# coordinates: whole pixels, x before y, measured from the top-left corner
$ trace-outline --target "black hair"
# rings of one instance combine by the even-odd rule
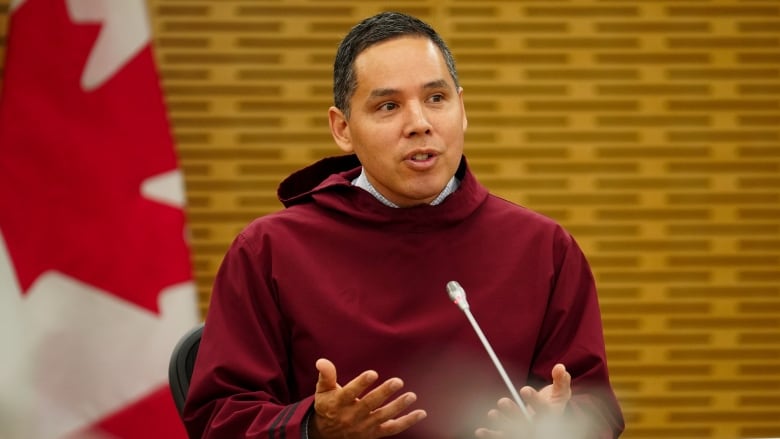
[[[348,119],[350,112],[349,102],[357,87],[357,79],[354,67],[354,62],[358,55],[371,46],[384,41],[404,36],[419,36],[427,38],[437,46],[442,54],[450,74],[457,89],[459,83],[454,59],[447,45],[439,35],[431,26],[417,18],[409,15],[397,12],[383,12],[366,19],[354,26],[341,42],[338,48],[334,63],[333,91],[335,107],[342,111]]]

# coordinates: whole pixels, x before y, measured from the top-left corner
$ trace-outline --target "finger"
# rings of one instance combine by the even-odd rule
[[[559,363],[555,365],[552,371],[553,385],[553,395],[560,397],[567,398],[570,396],[571,390],[571,375],[566,370],[565,366]]]
[[[540,392],[534,388],[530,386],[525,386],[520,389],[520,394],[521,398],[524,402],[527,410],[532,417],[539,413],[543,412],[545,409]]]
[[[490,425],[498,430],[506,433],[511,431],[513,437],[526,437],[518,435],[525,432],[528,427],[527,421],[522,411],[515,401],[509,398],[501,398],[497,403],[497,409],[491,409],[488,413],[488,418],[494,423]]]
[[[487,416],[490,421],[496,423],[497,423],[501,421],[506,418],[505,417],[501,411],[497,409],[490,409],[488,412]]]
[[[475,432],[475,436],[480,439],[497,439],[505,437],[500,431],[493,430],[486,428],[478,428]]]
[[[537,390],[530,386],[525,386],[520,389],[520,393],[521,399],[525,402],[527,406],[535,407],[538,403],[539,395]]]
[[[406,430],[421,421],[427,417],[427,411],[419,409],[397,418],[388,420],[382,423],[379,427],[379,437],[382,437],[396,435]]]
[[[507,416],[511,418],[516,418],[522,415],[522,411],[515,401],[511,399],[507,398],[501,398],[497,403],[497,407]]]
[[[345,404],[350,404],[355,402],[359,396],[363,394],[378,378],[378,374],[374,370],[369,370],[362,373],[343,386],[342,391],[339,396],[340,401]]]
[[[417,400],[417,396],[413,392],[408,392],[404,394],[384,405],[372,411],[372,416],[382,422],[389,420],[396,417],[405,410]]]
[[[361,399],[361,402],[367,407],[369,411],[373,411],[382,406],[388,398],[403,387],[403,381],[398,378],[391,378],[364,395]]]
[[[322,393],[338,389],[337,377],[335,365],[330,361],[324,358],[321,358],[314,364],[319,373],[318,380],[316,386],[316,393]]]

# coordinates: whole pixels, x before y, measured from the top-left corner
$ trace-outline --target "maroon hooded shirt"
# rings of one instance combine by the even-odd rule
[[[550,383],[553,365],[563,362],[572,376],[573,397],[567,408],[572,418],[588,421],[589,438],[616,438],[625,426],[620,409],[609,382],[596,289],[588,263],[571,235],[552,220],[488,193],[471,174],[464,158],[456,175],[461,181],[460,188],[436,206],[390,208],[350,182],[360,174],[360,164],[353,155],[325,159],[292,175],[280,185],[279,196],[286,209],[254,220],[235,239],[218,271],[185,410],[186,424],[192,438],[303,438],[317,380],[316,359],[324,357],[334,362],[341,385],[368,369],[377,370],[381,381],[394,376],[404,379],[404,391],[414,391],[419,398],[412,407],[426,410],[429,417],[395,437],[402,439],[471,439],[477,427],[489,426],[486,415],[499,398],[511,395],[463,312],[449,300],[445,284],[454,279],[465,288],[472,312],[517,389],[528,383],[538,388]]]

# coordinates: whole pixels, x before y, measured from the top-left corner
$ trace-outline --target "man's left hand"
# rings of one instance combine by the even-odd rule
[[[534,419],[551,416],[561,416],[572,396],[571,385],[571,376],[566,370],[564,364],[556,364],[552,370],[552,383],[538,390],[526,385],[519,391],[528,411]],[[499,429],[478,428],[474,434],[481,439],[520,438],[533,437],[533,426],[529,424],[521,410],[514,401],[508,398],[501,398],[497,404],[497,408],[491,409],[488,413],[489,418]]]

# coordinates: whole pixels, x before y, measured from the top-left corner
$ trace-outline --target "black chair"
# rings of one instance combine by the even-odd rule
[[[169,363],[169,385],[175,403],[180,415],[182,414],[185,401],[188,391],[193,370],[201,339],[204,324],[200,324],[187,332],[178,342],[174,348]]]

